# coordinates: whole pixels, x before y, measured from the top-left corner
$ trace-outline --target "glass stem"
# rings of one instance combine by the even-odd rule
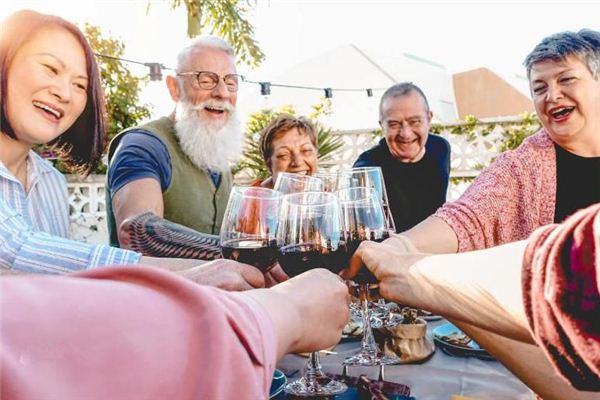
[[[320,361],[320,357],[318,352],[311,352],[307,364],[307,370],[305,375],[306,383],[307,381],[307,386],[312,387],[316,387],[319,385],[317,379],[319,377],[323,375],[322,368]]]
[[[369,299],[369,284],[361,284],[360,289],[360,293],[362,306],[363,328],[363,338],[361,344],[363,351],[372,354],[377,354],[378,350],[373,334],[370,322]]]

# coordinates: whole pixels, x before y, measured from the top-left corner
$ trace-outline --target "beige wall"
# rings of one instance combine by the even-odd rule
[[[525,112],[530,112],[534,111],[533,105],[530,99],[507,82],[491,71],[485,68],[481,68],[453,75],[453,81],[457,110],[460,118],[462,119],[467,115],[473,115],[479,118],[485,118],[503,116],[512,116],[519,115]]]

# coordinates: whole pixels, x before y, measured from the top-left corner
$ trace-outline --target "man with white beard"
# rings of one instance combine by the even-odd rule
[[[195,40],[178,54],[175,76],[168,76],[166,81],[171,97],[176,103],[175,112],[169,116],[123,131],[113,139],[109,147],[109,166],[107,184],[107,213],[111,244],[130,249],[152,256],[210,259],[219,257],[218,234],[232,184],[231,164],[242,155],[243,133],[235,111],[237,92],[241,77],[236,74],[234,51],[224,40],[214,37],[204,37]]]

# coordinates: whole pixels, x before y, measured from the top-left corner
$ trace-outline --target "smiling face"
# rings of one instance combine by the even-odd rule
[[[237,99],[237,92],[230,92],[222,78],[230,74],[236,74],[236,70],[234,57],[222,49],[212,47],[200,46],[190,50],[185,61],[179,68],[179,72],[188,72],[203,71],[212,72],[218,75],[220,79],[216,87],[210,90],[203,89],[199,86],[197,77],[193,75],[178,76],[177,78],[169,77],[167,81],[172,98],[177,102],[183,101],[199,107],[196,111],[199,119],[217,128],[224,126],[234,111]]]
[[[385,133],[385,138],[392,156],[401,162],[410,163],[419,161],[424,155],[432,114],[427,108],[424,100],[418,92],[414,91],[410,91],[409,93],[395,97],[390,97],[383,102],[381,112],[381,119],[380,123]]]
[[[530,72],[530,88],[536,111],[542,123],[554,141],[562,147],[581,155],[586,155],[591,148],[600,148],[600,79],[595,79],[585,64],[573,55],[568,55],[564,61],[545,60],[534,64]]]
[[[272,181],[276,182],[278,173],[284,172],[313,175],[316,170],[318,162],[317,155],[317,150],[309,135],[301,131],[297,128],[294,128],[278,134],[271,144],[272,152],[270,159],[267,161],[267,165],[272,175]]]
[[[6,116],[18,140],[29,145],[47,143],[61,135],[74,123],[84,110],[87,100],[87,88],[88,84],[87,67],[84,50],[72,34],[60,27],[48,27],[38,31],[17,51],[8,69],[7,75]]]

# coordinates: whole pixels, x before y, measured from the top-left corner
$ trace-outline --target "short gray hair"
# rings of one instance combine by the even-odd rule
[[[412,92],[416,92],[421,96],[424,101],[427,113],[430,110],[427,98],[421,89],[417,86],[411,82],[401,82],[403,83],[398,83],[392,86],[385,91],[381,98],[379,106],[379,119],[381,120],[383,116],[383,106],[384,102],[390,98],[396,98],[410,94]]]
[[[573,55],[585,64],[596,80],[600,74],[600,32],[588,29],[583,29],[577,32],[566,31],[554,34],[543,39],[527,56],[524,62],[527,72],[528,78],[534,64],[547,60],[560,61],[565,61],[568,56]]]
[[[213,48],[222,50],[231,56],[235,58],[235,54],[233,48],[224,40],[218,37],[214,36],[203,36],[193,40],[177,54],[176,71],[179,72],[184,72],[181,69],[188,59],[188,58],[193,51],[198,48]]]

